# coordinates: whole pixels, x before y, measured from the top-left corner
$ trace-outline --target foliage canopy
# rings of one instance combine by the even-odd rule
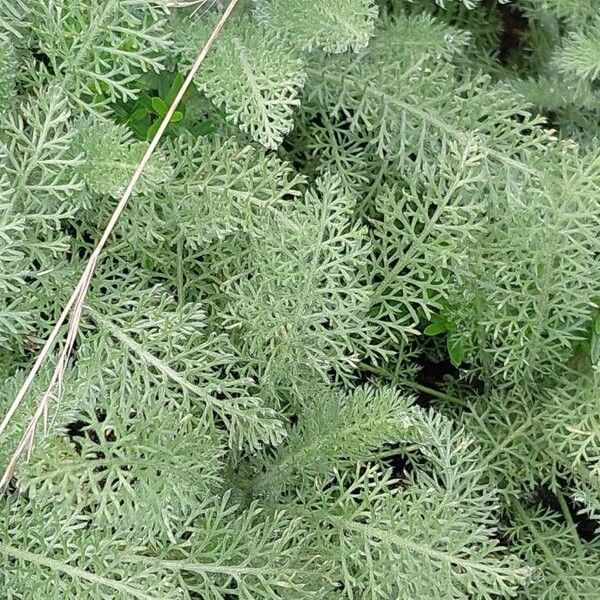
[[[598,597],[600,493],[600,201],[600,23],[593,0],[516,0],[510,5],[472,0],[248,0],[240,2],[167,129],[109,243],[88,295],[75,355],[30,448],[0,500],[0,588],[7,599],[382,599],[589,599]],[[179,0],[0,0],[0,413],[4,416],[129,179],[225,3]],[[0,437],[2,468],[11,457],[49,380],[52,359]]]

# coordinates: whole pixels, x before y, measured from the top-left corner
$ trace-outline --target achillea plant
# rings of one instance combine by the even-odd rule
[[[600,493],[599,375],[600,363],[600,158],[598,140],[600,26],[592,0],[491,2],[414,0],[245,0],[224,20],[227,2],[187,0],[0,0],[0,469],[9,481],[0,498],[0,597],[10,599],[355,599],[410,600],[532,598],[579,600],[598,597]],[[141,160],[145,168],[97,264],[73,338],[61,338],[20,405],[12,404]],[[219,22],[225,26],[177,107],[168,113],[189,69]],[[167,114],[171,120],[147,165],[142,157]]]

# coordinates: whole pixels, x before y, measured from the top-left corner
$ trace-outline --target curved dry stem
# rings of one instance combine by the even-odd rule
[[[111,216],[101,237],[89,258],[82,275],[31,369],[0,424],[0,436],[5,431],[23,399],[30,388],[36,376],[55,344],[63,324],[71,313],[65,345],[58,358],[50,383],[43,394],[40,402],[6,468],[0,481],[0,492],[4,490],[11,478],[20,459],[31,447],[39,421],[42,416],[46,417],[53,390],[61,386],[79,328],[83,309],[90,283],[101,254],[116,224],[132,194],[140,178],[188,88],[239,0],[231,0],[227,6],[204,46],[198,55],[179,91],[164,117],[159,128],[147,148]]]

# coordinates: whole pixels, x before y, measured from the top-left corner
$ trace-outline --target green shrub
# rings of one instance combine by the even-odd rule
[[[0,502],[0,595],[2,599],[351,599],[414,600],[518,598],[575,600],[598,598],[600,493],[600,292],[600,168],[599,121],[600,27],[593,0],[516,0],[512,5],[459,0],[249,0],[240,2],[174,114],[104,252],[89,290],[74,354]],[[0,415],[4,418],[124,190],[226,3],[176,0],[0,0],[0,392]],[[52,356],[0,436],[0,462],[4,471],[28,426],[57,360]]]

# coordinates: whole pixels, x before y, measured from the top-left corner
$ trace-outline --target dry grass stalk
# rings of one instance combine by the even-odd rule
[[[48,408],[55,387],[60,389],[68,363],[78,332],[85,300],[93,274],[102,252],[117,222],[132,194],[144,170],[157,147],[172,117],[195,76],[239,0],[231,0],[227,6],[190,70],[176,97],[170,106],[160,126],[141,159],[94,250],[90,256],[81,277],[47,339],[34,364],[0,424],[0,436],[5,431],[23,399],[30,388],[38,372],[53,348],[60,331],[68,316],[71,315],[65,344],[59,355],[50,383],[43,394],[35,412],[31,419],[0,480],[0,492],[6,488],[21,457],[30,450],[40,419],[44,418],[44,424],[46,428]]]
[[[205,9],[204,10],[203,14],[216,4],[219,0],[167,0],[166,5],[170,8],[186,8],[195,7],[191,14],[189,15],[190,17],[196,15],[201,9]]]

